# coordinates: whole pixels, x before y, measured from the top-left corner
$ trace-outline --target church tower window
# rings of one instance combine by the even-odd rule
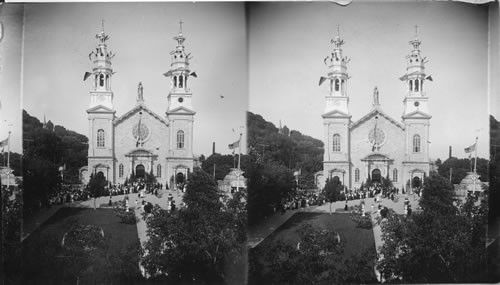
[[[357,167],[355,170],[355,182],[359,182],[360,180],[360,171]]]
[[[119,166],[119,176],[121,179],[124,175],[124,166],[125,165],[121,164]]]
[[[333,137],[333,152],[340,152],[341,148],[340,147],[340,135],[338,134],[334,134]]]
[[[161,166],[159,163],[157,166],[157,172],[156,177],[160,178],[161,176]]]
[[[419,90],[419,80],[415,80],[415,91],[418,92]]]
[[[183,88],[183,76],[179,76],[179,88]]]
[[[409,87],[410,91],[413,91],[413,80],[409,80]]]
[[[173,79],[173,83],[174,87],[177,87],[177,76],[174,76]]]
[[[339,79],[335,79],[335,91],[339,91],[340,87],[339,85],[341,84],[339,82],[341,81]]]
[[[177,133],[177,148],[180,149],[184,148],[184,132],[181,130],[180,129]]]
[[[398,182],[398,173],[397,169],[393,169],[393,182]]]
[[[417,153],[420,152],[421,148],[421,140],[419,135],[414,135],[413,138],[413,152]]]
[[[103,129],[99,129],[97,132],[97,147],[103,148],[104,146],[105,148],[105,134]]]
[[[102,87],[104,86],[104,75],[102,74],[100,74],[99,79],[99,86]]]

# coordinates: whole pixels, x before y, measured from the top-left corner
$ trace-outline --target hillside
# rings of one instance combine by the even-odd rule
[[[288,168],[296,171],[300,171],[299,183],[301,188],[314,188],[314,173],[322,170],[323,156],[323,142],[319,140],[303,134],[295,130],[289,130],[286,125],[280,130],[272,123],[267,121],[260,115],[249,112],[247,112],[248,140],[248,145],[251,151],[270,160],[275,161]]]

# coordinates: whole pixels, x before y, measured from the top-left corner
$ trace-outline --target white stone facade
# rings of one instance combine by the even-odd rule
[[[123,183],[133,174],[137,176],[143,176],[147,173],[151,173],[156,177],[157,181],[174,189],[178,183],[186,180],[194,168],[193,143],[193,125],[195,113],[192,109],[192,94],[188,87],[188,78],[194,73],[189,70],[189,54],[185,53],[183,43],[185,39],[180,32],[174,39],[179,43],[172,53],[172,63],[171,68],[165,75],[170,81],[171,89],[167,98],[166,112],[164,116],[160,116],[147,107],[145,102],[141,83],[139,83],[137,101],[136,106],[120,117],[116,116],[113,107],[113,93],[111,89],[111,77],[113,73],[111,65],[112,52],[108,51],[105,41],[110,38],[102,31],[97,37],[100,41],[95,52],[91,53],[94,57],[92,61],[94,65],[93,72],[88,76],[95,80],[90,95],[90,105],[87,110],[89,123],[89,141],[88,166],[81,169],[82,181],[87,182],[92,173],[102,172],[108,181],[114,184]]]
[[[402,120],[398,121],[385,114],[379,103],[379,93],[377,88],[374,89],[372,110],[358,121],[352,121],[348,106],[348,97],[344,87],[348,78],[347,71],[347,57],[343,57],[341,47],[344,42],[338,36],[331,42],[335,45],[333,53],[324,60],[329,70],[327,77],[322,77],[320,82],[329,81],[329,93],[326,97],[325,104],[325,112],[322,116],[324,127],[324,165],[322,173],[318,173],[316,182],[321,190],[327,178],[337,178],[349,189],[359,188],[369,177],[373,180],[379,177],[389,177],[396,188],[412,191],[412,181],[418,180],[421,184],[430,171],[429,148],[429,136],[430,118],[428,104],[428,98],[423,89],[423,83],[426,79],[423,62],[419,50],[420,41],[416,39],[409,42],[414,48],[408,57],[408,65],[406,74],[399,79],[406,83],[408,91],[403,102],[404,106]],[[329,62],[335,61],[336,65]]]

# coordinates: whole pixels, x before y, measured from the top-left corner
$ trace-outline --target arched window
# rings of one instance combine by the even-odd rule
[[[360,178],[360,171],[357,167],[355,170],[355,182],[359,182]]]
[[[121,164],[119,166],[119,176],[121,179],[124,175],[124,166],[125,165]]]
[[[410,91],[413,91],[413,80],[410,80],[409,83],[409,87]]]
[[[106,88],[109,88],[109,75],[106,75]]]
[[[181,149],[184,148],[184,132],[181,130],[180,129],[177,133],[177,148]]]
[[[179,88],[183,88],[183,76],[179,76]]]
[[[339,91],[340,87],[340,80],[339,79],[335,79],[335,91]]]
[[[97,146],[98,148],[102,148],[105,147],[105,133],[103,129],[99,129],[97,132]]]
[[[414,135],[413,138],[413,152],[417,153],[420,152],[421,148],[421,140],[419,135]]]
[[[345,81],[343,78],[341,81],[341,91],[345,91]]]
[[[419,80],[415,80],[415,91],[418,92],[419,90]]]
[[[99,86],[102,87],[104,86],[104,74],[100,74],[99,79]]]
[[[174,75],[173,80],[174,87],[177,87],[177,76],[175,76]]]
[[[398,182],[398,173],[397,169],[393,169],[393,182]]]
[[[340,147],[340,135],[338,134],[334,134],[333,137],[333,151],[336,152],[340,152],[341,148]]]
[[[159,163],[157,166],[157,172],[156,177],[161,177],[161,166]]]

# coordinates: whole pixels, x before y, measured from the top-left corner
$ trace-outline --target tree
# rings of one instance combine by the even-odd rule
[[[454,204],[455,199],[454,196],[454,192],[451,186],[448,181],[444,178],[434,173],[430,173],[432,174],[424,181],[424,188],[420,202],[420,205],[424,211],[435,212],[443,214],[453,214],[458,210]]]
[[[248,180],[248,221],[250,225],[256,224],[268,215],[273,214],[273,209],[283,201],[293,195],[295,183],[293,175],[290,169],[280,163],[266,159],[259,159],[253,150],[251,150],[249,162],[247,170],[244,175]]]
[[[96,208],[96,198],[101,196],[104,195],[104,189],[107,183],[103,173],[99,172],[96,174],[91,174],[91,175],[88,187],[91,194],[94,199],[94,211]]]
[[[373,273],[373,262],[374,258],[373,251],[365,253],[362,257],[358,255],[344,256],[343,243],[339,243],[339,237],[337,233],[323,229],[314,228],[309,224],[305,224],[296,231],[300,238],[297,246],[290,245],[281,240],[263,244],[252,250],[249,257],[250,268],[249,277],[249,284],[335,284],[358,283],[372,283],[376,281]]]
[[[0,270],[0,274],[2,277],[2,282],[9,284],[14,284],[18,283],[14,277],[14,273],[19,271],[19,267],[22,261],[21,254],[22,249],[21,242],[21,226],[22,214],[21,207],[22,209],[21,201],[22,197],[19,195],[15,195],[14,199],[11,199],[11,195],[7,189],[1,189],[1,212],[2,216],[1,221],[1,238],[2,266]]]
[[[183,199],[187,206],[176,211],[170,212],[155,206],[150,217],[146,218],[149,240],[144,246],[143,259],[143,264],[147,272],[156,278],[161,279],[165,282],[182,283],[221,283],[228,278],[227,272],[228,268],[233,269],[232,264],[245,265],[241,258],[244,249],[246,240],[246,221],[241,200],[233,200],[226,204],[221,202],[214,182],[210,175],[199,169],[195,169],[188,179],[186,192]],[[244,275],[244,266],[236,268],[240,275]]]
[[[477,206],[471,198],[464,205],[454,201],[450,185],[445,179],[437,175],[432,175],[425,181],[421,202],[422,212],[413,214],[408,217],[397,215],[392,209],[387,216],[387,220],[381,223],[382,231],[383,246],[381,250],[382,259],[377,262],[377,266],[383,277],[387,282],[408,283],[473,283],[486,281],[486,256],[484,244],[486,233],[485,225],[487,208],[484,202]]]
[[[325,198],[330,204],[330,214],[332,214],[332,208],[331,210],[332,202],[336,202],[339,198],[340,196],[340,192],[343,188],[342,184],[341,183],[338,179],[333,178],[328,178],[326,182],[325,186],[323,190],[323,194]]]

